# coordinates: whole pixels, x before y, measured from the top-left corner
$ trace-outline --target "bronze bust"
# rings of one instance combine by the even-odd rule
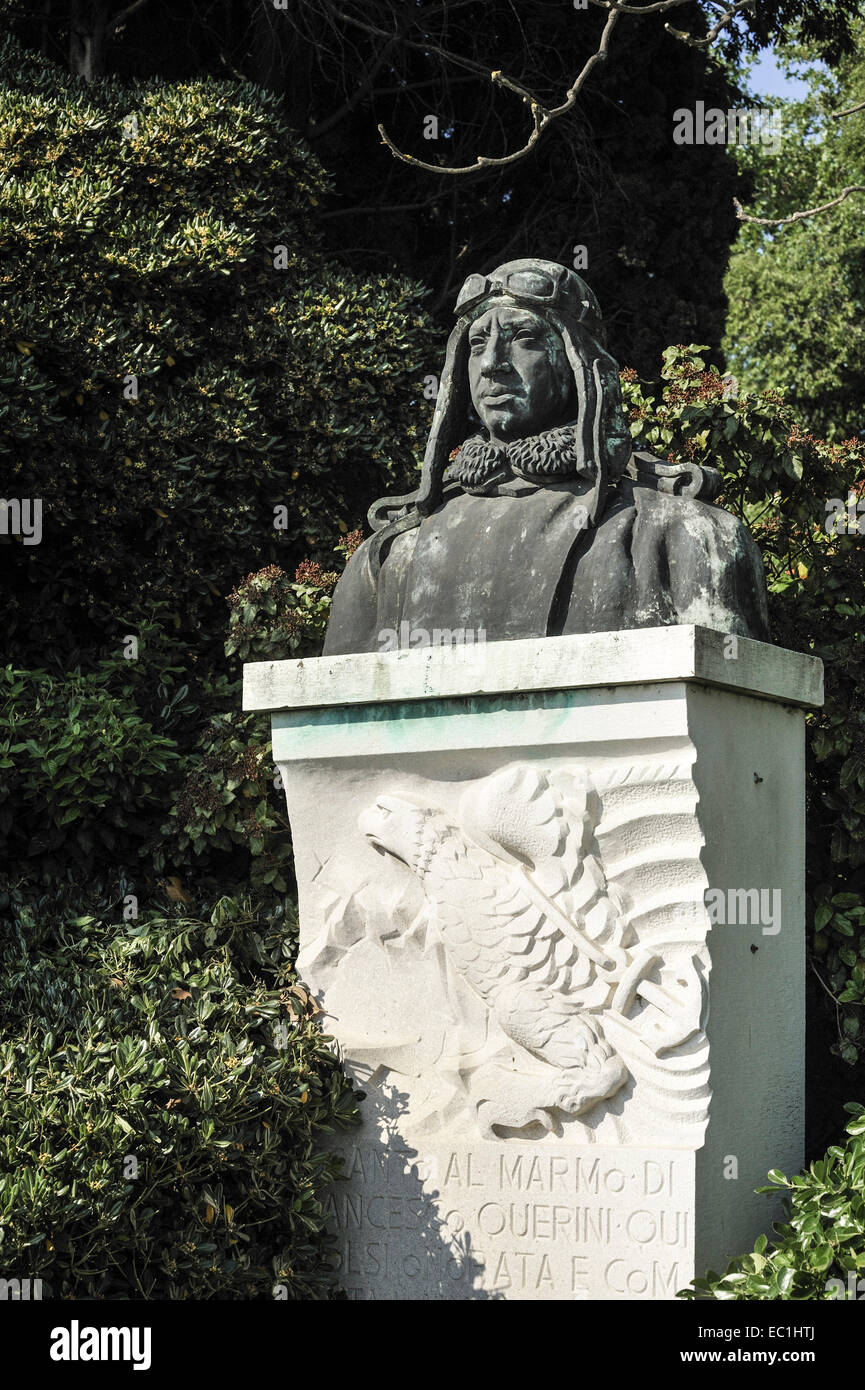
[[[617,365],[606,350],[599,306],[593,292],[574,271],[551,262],[529,258],[506,263],[488,276],[471,275],[460,292],[418,490],[406,496],[380,499],[368,512],[373,534],[354,554],[335,591],[324,654],[381,650],[385,633],[412,633],[411,645],[424,645],[432,632],[483,632],[488,641],[692,623],[768,641],[766,588],[760,554],[739,519],[712,504],[721,479],[714,469],[667,463],[634,448],[623,410]]]

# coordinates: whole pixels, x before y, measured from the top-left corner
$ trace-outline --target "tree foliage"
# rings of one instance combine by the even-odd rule
[[[409,153],[443,164],[472,162],[478,154],[501,155],[521,146],[532,121],[520,96],[490,80],[498,70],[552,104],[558,103],[597,44],[606,16],[595,5],[578,11],[569,0],[423,0],[295,0],[279,10],[268,0],[196,0],[179,8],[172,0],[147,0],[103,46],[105,73],[128,80],[136,77],[185,82],[208,74],[260,82],[278,97],[287,123],[306,141],[333,179],[318,222],[330,253],[350,269],[390,275],[394,268],[435,288],[432,311],[445,324],[460,284],[469,272],[489,269],[506,258],[534,254],[572,264],[576,253],[611,320],[611,351],[649,376],[657,373],[661,350],[670,342],[697,337],[718,347],[723,326],[722,272],[736,229],[733,196],[747,191],[727,150],[714,146],[681,147],[673,143],[674,111],[701,101],[724,108],[741,103],[724,70],[664,31],[662,15],[622,17],[608,62],[593,73],[574,112],[549,130],[529,160],[458,181],[408,168],[393,158],[376,133],[379,122]],[[46,25],[40,0],[4,0],[14,30],[25,43],[66,64],[71,0],[58,0]],[[676,24],[699,31],[706,26],[698,4],[676,12]],[[93,8],[108,15],[123,8],[119,0],[93,0]]]
[[[865,194],[859,193],[813,217],[772,229],[744,222],[725,283],[730,305],[724,346],[730,368],[751,388],[780,388],[813,431],[838,441],[865,432],[865,253],[861,233]],[[778,154],[756,145],[740,148],[738,157],[753,179],[756,195],[747,213],[777,219],[831,202],[846,185],[865,184],[865,111],[839,120],[831,115],[865,99],[865,57],[860,46],[832,71],[806,66],[810,90],[805,100],[782,103],[784,140]],[[813,48],[795,44],[786,49],[791,62],[813,58]],[[861,40],[865,33],[861,21],[856,32]]]
[[[292,570],[309,551],[331,554],[334,541],[357,524],[369,497],[406,478],[428,407],[420,393],[429,333],[417,285],[337,269],[321,252],[312,215],[327,186],[318,162],[282,122],[275,99],[254,88],[210,81],[175,86],[107,83],[86,87],[8,41],[0,52],[2,306],[0,313],[0,462],[9,494],[43,501],[43,540],[34,547],[0,537],[16,567],[6,613],[8,650],[22,666],[66,665],[76,649],[118,652],[124,636],[155,616],[190,647],[221,655],[224,599],[241,574],[281,558]]]

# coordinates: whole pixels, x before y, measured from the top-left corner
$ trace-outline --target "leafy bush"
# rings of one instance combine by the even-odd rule
[[[0,458],[6,497],[42,499],[42,543],[0,534],[11,575],[5,595],[4,632],[16,710],[0,714],[0,757],[13,760],[0,795],[0,855],[36,883],[52,877],[114,885],[126,874],[144,900],[165,872],[193,874],[206,896],[247,885],[283,894],[290,882],[284,809],[270,768],[268,721],[241,714],[239,670],[223,654],[225,598],[250,571],[323,574],[372,497],[407,480],[430,407],[421,394],[430,336],[420,287],[395,278],[357,276],[325,259],[314,222],[328,179],[301,140],[284,125],[278,101],[256,87],[225,82],[84,84],[7,38],[0,43]],[[326,617],[329,588],[295,580],[284,644],[272,633],[268,655],[312,649]],[[248,651],[243,621],[234,620],[230,656]],[[137,660],[123,659],[130,636],[139,642]],[[115,729],[116,750],[102,740],[102,729]],[[71,725],[65,722],[79,695],[83,703]]]
[[[227,868],[239,850],[249,852],[237,870],[257,892],[271,888],[284,894],[291,879],[291,840],[282,791],[271,760],[269,714],[240,712],[240,684],[228,682],[224,694],[232,701],[222,712],[211,715],[195,747],[186,755],[183,781],[174,793],[170,817],[162,829],[162,843],[153,860],[157,868],[191,868],[200,872],[218,863],[223,884]],[[317,562],[303,561],[292,582],[278,566],[269,566],[247,577],[229,597],[230,619],[226,653],[247,660],[270,660],[319,654],[337,572],[323,571]],[[352,532],[335,549],[347,558],[360,541],[360,532]],[[206,692],[216,705],[216,692],[211,685]]]
[[[178,910],[123,924],[119,904],[100,903],[91,914],[77,915],[46,899],[28,906],[14,890],[0,897],[5,932],[0,940],[0,1073],[4,1089],[4,1124],[0,1133],[0,1255],[7,1277],[41,1277],[44,1296],[102,1298],[270,1298],[315,1298],[328,1297],[334,1285],[320,1197],[335,1164],[320,1148],[322,1136],[355,1120],[354,1098],[315,1017],[315,1007],[291,970],[297,923],[279,907],[268,912],[223,898],[202,918]]]
[[[19,672],[10,666],[0,672],[0,858],[30,876],[48,879],[62,877],[70,861],[83,878],[117,863],[131,869],[128,859],[147,835],[154,809],[165,802],[169,783],[166,775],[177,758],[174,742],[158,733],[139,715],[127,663],[104,661],[96,673],[53,676],[44,671]]]
[[[304,561],[297,569],[293,583],[278,566],[270,566],[248,576],[228,597],[230,611],[228,640],[225,647],[226,655],[233,655],[245,662],[271,660],[320,654],[330,609],[330,596],[339,576],[335,570],[324,571],[317,562]],[[344,565],[361,543],[362,533],[356,529],[334,547]]]
[[[331,554],[334,541],[358,524],[370,499],[408,478],[431,405],[421,395],[430,342],[420,287],[394,277],[360,277],[324,258],[314,217],[328,186],[325,173],[297,135],[285,126],[277,99],[256,86],[210,80],[181,84],[100,82],[86,86],[8,38],[0,44],[0,458],[6,496],[43,499],[43,541],[27,546],[0,535],[15,568],[4,618],[11,659],[21,668],[93,664],[93,652],[106,656],[155,612],[201,661],[221,662],[222,600],[248,571],[281,561],[290,573],[310,552]]]
[[[776,1193],[782,1189],[791,1193],[788,1222],[774,1224],[776,1238],[770,1246],[765,1235],[758,1237],[752,1253],[734,1258],[722,1276],[710,1270],[706,1278],[698,1278],[680,1297],[722,1300],[793,1300],[832,1301],[856,1296],[856,1284],[865,1270],[865,1106],[851,1103],[845,1107],[854,1117],[846,1127],[849,1138],[845,1146],[831,1146],[823,1160],[811,1163],[807,1172],[789,1179],[775,1169],[768,1175],[772,1185],[757,1191]]]

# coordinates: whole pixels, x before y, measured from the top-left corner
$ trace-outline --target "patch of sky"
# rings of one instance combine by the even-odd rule
[[[747,86],[754,95],[762,98],[773,97],[788,100],[801,100],[808,94],[808,84],[806,80],[792,72],[788,75],[779,63],[771,48],[763,48],[757,55],[750,68],[747,78]],[[810,66],[823,69],[824,64],[816,62]]]

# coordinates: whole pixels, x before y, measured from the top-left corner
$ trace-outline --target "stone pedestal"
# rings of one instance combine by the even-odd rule
[[[246,667],[245,708],[273,710],[273,753],[284,780],[294,840],[301,912],[300,972],[326,1009],[326,1025],[366,1094],[363,1127],[337,1140],[347,1165],[329,1203],[342,1250],[342,1284],[356,1298],[670,1299],[695,1276],[745,1250],[779,1216],[770,1198],[753,1194],[773,1165],[794,1172],[802,1163],[804,1089],[804,714],[822,700],[820,663],[813,658],[701,628],[670,628],[259,664]]]

